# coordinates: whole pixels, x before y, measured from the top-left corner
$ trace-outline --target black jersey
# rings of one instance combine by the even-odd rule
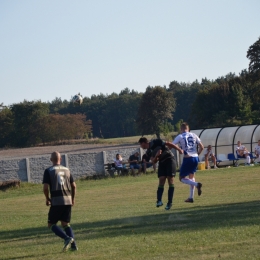
[[[46,183],[50,185],[51,203],[52,206],[65,205],[72,205],[71,189],[71,185],[74,181],[69,169],[61,165],[57,165],[50,167],[45,170],[43,179],[43,183]]]
[[[155,157],[155,156],[158,151],[158,150],[162,150],[162,152],[160,156],[159,157],[159,162],[162,162],[168,159],[170,159],[174,158],[174,156],[170,149],[168,148],[163,140],[159,139],[155,139],[150,142],[149,143],[149,147],[146,153],[149,157]]]

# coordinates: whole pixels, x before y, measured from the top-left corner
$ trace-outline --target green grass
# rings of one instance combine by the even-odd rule
[[[190,259],[194,260],[201,259],[251,259],[260,259],[260,206],[259,197],[260,167],[240,167],[236,168],[226,168],[215,170],[201,171],[197,172],[197,180],[203,183],[203,192],[201,197],[195,196],[195,203],[191,204],[183,203],[189,193],[189,187],[179,182],[176,177],[175,185],[174,207],[169,211],[155,207],[157,183],[157,178],[155,174],[144,175],[140,177],[123,177],[86,181],[77,181],[77,193],[76,204],[73,208],[71,225],[74,230],[79,250],[80,251],[61,253],[63,242],[50,231],[46,227],[48,209],[45,205],[45,201],[42,191],[42,185],[34,184],[23,184],[20,189],[10,189],[0,193],[1,198],[0,203],[0,259],[163,259]],[[163,200],[166,204],[167,194],[167,187],[164,193]]]

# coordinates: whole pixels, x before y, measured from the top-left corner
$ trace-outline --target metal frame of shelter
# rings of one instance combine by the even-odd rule
[[[235,154],[237,143],[239,140],[250,152],[254,152],[254,147],[260,139],[260,125],[254,124],[255,125],[250,125],[230,126],[226,127],[201,129],[189,130],[199,136],[205,148],[209,145],[211,145],[216,155],[221,154],[226,154],[231,153]]]

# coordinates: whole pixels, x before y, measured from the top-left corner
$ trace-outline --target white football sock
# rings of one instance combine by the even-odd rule
[[[250,164],[251,160],[250,156],[247,156],[247,163]]]
[[[194,186],[198,187],[197,186],[197,182],[193,181],[192,179],[184,178],[182,179],[181,180],[182,183]]]
[[[191,185],[190,186],[190,197],[188,197],[193,199],[194,195],[195,186]],[[195,178],[191,179],[195,182]]]

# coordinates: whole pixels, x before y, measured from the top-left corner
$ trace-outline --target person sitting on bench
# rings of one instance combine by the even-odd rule
[[[205,150],[204,154],[205,158],[205,163],[206,169],[210,169],[211,168],[209,164],[209,160],[211,160],[214,164],[214,168],[217,169],[218,167],[216,165],[216,159],[215,155],[212,151],[212,147],[213,146],[209,145],[208,146]]]
[[[240,158],[246,158],[246,164],[244,165],[250,166],[251,159],[249,154],[250,154],[246,147],[240,143],[242,142],[240,141],[237,142],[236,154],[237,152],[237,157]]]

